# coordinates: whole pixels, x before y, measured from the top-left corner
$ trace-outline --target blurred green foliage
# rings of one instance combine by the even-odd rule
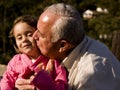
[[[108,13],[106,14],[96,12],[95,16],[91,19],[83,19],[84,25],[85,30],[87,35],[96,39],[99,40],[107,45],[111,50],[112,40],[112,35],[113,31],[118,30],[120,30],[120,26],[119,28],[120,22],[120,0],[83,0],[0,0],[0,44],[0,63],[5,64],[9,63],[8,62],[11,58],[16,53],[14,50],[12,45],[10,44],[8,36],[9,35],[9,31],[11,30],[14,19],[18,17],[19,16],[27,14],[36,15],[38,18],[40,14],[41,14],[45,7],[46,7],[54,3],[59,3],[63,2],[64,3],[70,4],[77,8],[81,14],[82,16],[84,12],[85,11],[88,9],[92,9],[94,11],[95,11],[97,7],[107,8],[108,9]],[[107,39],[102,38],[101,40],[100,35],[107,35],[107,36],[111,35],[111,37]]]

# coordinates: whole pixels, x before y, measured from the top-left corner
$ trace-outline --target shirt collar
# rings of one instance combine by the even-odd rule
[[[68,71],[70,70],[73,64],[77,59],[80,54],[82,54],[82,52],[87,40],[86,36],[85,36],[82,42],[74,49],[73,50],[63,61],[62,64],[66,67]]]

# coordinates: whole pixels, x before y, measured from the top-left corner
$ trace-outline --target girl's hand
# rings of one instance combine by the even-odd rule
[[[49,74],[51,74],[53,70],[54,66],[54,60],[53,59],[49,59],[49,61],[48,62],[45,70],[48,71]]]
[[[17,79],[15,83],[15,90],[35,90],[35,86],[31,85],[31,82],[34,78],[34,76],[31,76],[30,79]]]

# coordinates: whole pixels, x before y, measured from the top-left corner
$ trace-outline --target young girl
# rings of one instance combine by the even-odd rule
[[[12,40],[13,44],[13,45],[15,49],[18,54],[17,54],[14,56],[13,57],[8,64],[7,69],[3,75],[3,77],[0,83],[0,90],[14,90],[15,88],[15,84],[16,80],[21,79],[25,79],[30,78],[31,75],[37,74],[41,69],[45,69],[47,64],[49,60],[48,58],[42,55],[37,47],[36,43],[32,36],[36,29],[37,20],[34,16],[26,15],[24,16],[18,17],[14,22],[12,30],[10,32],[10,39]],[[54,60],[54,66],[53,70],[49,73],[51,76],[54,83],[55,84],[53,84],[56,89],[57,90],[61,89],[62,90],[66,90],[67,88],[67,77],[65,69],[62,67],[58,61]],[[42,90],[44,90],[44,88],[49,87],[47,86],[44,87],[38,84],[37,83],[36,85],[35,79],[33,83],[30,83],[39,89]],[[46,90],[50,90],[50,88],[46,89]],[[46,72],[48,71],[43,70]],[[40,74],[36,75],[38,76]],[[36,81],[40,81],[38,80],[36,80]]]

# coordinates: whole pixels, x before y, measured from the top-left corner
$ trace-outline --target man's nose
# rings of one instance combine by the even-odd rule
[[[38,39],[37,34],[38,31],[36,30],[33,34],[32,38],[33,37],[36,41]]]

